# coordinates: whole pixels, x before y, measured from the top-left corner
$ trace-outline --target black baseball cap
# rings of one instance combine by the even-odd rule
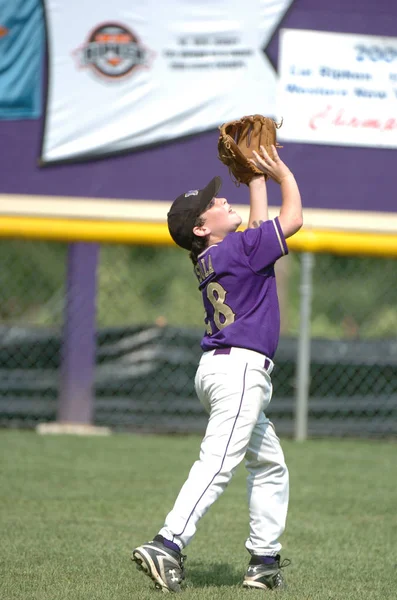
[[[168,228],[171,236],[175,243],[187,250],[191,250],[194,237],[193,230],[197,219],[206,209],[212,200],[217,194],[221,187],[222,183],[221,177],[215,176],[204,189],[191,190],[177,197],[172,204],[170,210],[167,215]]]

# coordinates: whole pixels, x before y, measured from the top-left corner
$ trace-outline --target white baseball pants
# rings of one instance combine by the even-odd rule
[[[265,356],[250,350],[231,348],[230,354],[214,355],[214,351],[205,352],[202,356],[196,373],[195,384],[197,394],[209,416],[206,432],[201,445],[199,459],[192,466],[188,478],[181,489],[173,508],[166,518],[164,526],[158,533],[177,544],[182,550],[190,542],[196,531],[198,521],[226,488],[235,470],[244,458],[248,472],[247,483],[250,533],[245,545],[250,554],[263,555],[277,555],[281,548],[279,539],[285,528],[289,497],[289,476],[280,442],[271,423],[264,413],[271,400],[272,386],[270,375],[273,368],[273,362],[266,358],[267,369],[263,368]]]

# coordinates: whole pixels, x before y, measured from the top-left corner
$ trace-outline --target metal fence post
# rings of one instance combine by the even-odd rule
[[[311,304],[312,296],[312,272],[314,261],[314,257],[312,253],[304,252],[301,256],[300,309],[300,327],[298,345],[298,350],[296,374],[297,380],[296,390],[295,423],[295,440],[300,441],[307,439],[308,429],[308,407],[310,376],[310,337]]]

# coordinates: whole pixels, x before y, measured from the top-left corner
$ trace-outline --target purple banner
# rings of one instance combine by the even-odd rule
[[[37,165],[42,127],[41,121],[0,122],[2,176],[0,184],[0,193],[128,199],[159,200],[170,202],[183,191],[204,186],[215,174],[224,178],[223,194],[232,202],[243,204],[248,200],[247,187],[236,188],[230,179],[226,168],[218,160],[216,150],[218,134],[217,130],[127,155],[103,159],[94,162],[41,168]],[[288,143],[279,153],[294,172],[300,184],[305,208],[321,208],[396,212],[396,205],[394,189],[395,152],[387,149],[360,148]],[[370,0],[336,0],[327,3],[316,0],[295,0],[281,27],[387,36],[395,36],[395,25],[397,17],[397,5],[387,0],[380,0],[375,4]],[[276,31],[267,51],[272,62],[277,66],[278,48],[278,33]],[[270,204],[279,204],[278,186],[270,184],[269,189]]]

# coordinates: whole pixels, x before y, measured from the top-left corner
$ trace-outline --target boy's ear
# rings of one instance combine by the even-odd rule
[[[193,228],[193,232],[196,236],[200,237],[204,237],[210,234],[210,229],[205,225],[198,227],[197,226]]]

